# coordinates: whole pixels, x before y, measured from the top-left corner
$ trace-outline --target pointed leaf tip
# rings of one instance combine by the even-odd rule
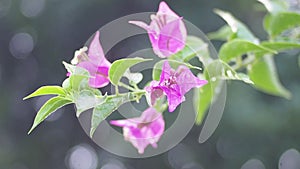
[[[58,96],[50,99],[41,107],[37,114],[35,118],[32,126],[28,133],[29,134],[31,133],[33,129],[34,129],[43,121],[50,115],[58,109],[64,106],[72,103],[72,101],[70,100],[65,99],[62,97]]]
[[[122,77],[126,71],[126,70],[135,65],[139,63],[149,61],[153,59],[146,59],[137,57],[135,58],[126,58],[118,60],[112,63],[112,64],[109,70],[109,78],[112,84],[117,85]]]
[[[66,95],[65,91],[62,87],[58,86],[43,86],[41,87],[31,94],[23,98],[23,100],[25,100],[33,97],[45,95],[57,95],[64,96]]]

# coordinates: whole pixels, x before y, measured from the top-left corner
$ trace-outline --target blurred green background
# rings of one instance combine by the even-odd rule
[[[62,169],[66,168],[79,169],[155,169],[249,169],[278,168],[280,162],[283,169],[300,169],[300,157],[299,153],[300,147],[299,121],[300,117],[300,70],[297,63],[299,51],[293,51],[276,56],[276,63],[281,81],[293,94],[293,98],[289,100],[264,94],[240,82],[229,82],[227,102],[224,114],[220,124],[213,136],[205,143],[199,144],[197,140],[202,126],[195,126],[185,139],[173,149],[161,155],[145,159],[133,159],[118,157],[103,150],[91,141],[82,129],[75,115],[74,107],[70,106],[58,111],[51,116],[30,135],[27,134],[37,110],[48,97],[44,97],[23,101],[23,97],[42,85],[49,84],[61,84],[65,77],[66,72],[61,62],[72,59],[74,50],[79,49],[94,32],[102,26],[111,21],[125,15],[140,12],[157,11],[159,0],[21,0],[17,1],[9,0],[0,0],[0,169]],[[214,31],[224,24],[224,21],[211,11],[216,7],[230,12],[242,21],[246,23],[255,34],[262,39],[266,39],[267,34],[263,31],[262,20],[265,13],[264,8],[254,0],[175,0],[167,2],[173,10],[197,26],[205,33]],[[116,53],[121,53],[127,48],[123,46],[108,53],[108,58],[114,58]],[[300,9],[297,0],[288,0],[294,9]],[[213,42],[217,49],[221,42]]]

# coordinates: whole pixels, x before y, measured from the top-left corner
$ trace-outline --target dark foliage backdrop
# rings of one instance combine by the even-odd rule
[[[156,11],[159,0],[64,0],[22,0],[18,1],[8,0],[0,0],[0,168],[7,169],[61,169],[65,168],[80,169],[93,169],[97,168],[106,169],[151,169],[155,168],[168,169],[230,169],[241,168],[245,162],[248,161],[247,165],[263,168],[261,161],[266,168],[277,168],[280,159],[285,160],[295,159],[299,163],[300,154],[291,148],[300,150],[299,120],[300,116],[300,80],[300,71],[296,63],[298,53],[294,51],[282,54],[276,58],[276,62],[282,83],[293,93],[293,98],[288,100],[263,94],[248,86],[239,82],[233,82],[229,84],[226,108],[221,122],[215,133],[207,142],[200,145],[197,141],[201,126],[195,126],[185,139],[177,146],[168,152],[155,157],[144,159],[131,159],[118,157],[103,150],[91,141],[82,129],[75,115],[74,106],[69,106],[57,112],[35,130],[30,136],[26,134],[38,109],[46,99],[45,97],[38,98],[27,101],[22,101],[23,97],[41,85],[50,84],[60,84],[65,78],[65,71],[61,62],[72,58],[75,49],[79,49],[96,30],[107,23],[122,16],[139,12]],[[232,12],[238,18],[246,23],[253,32],[259,37],[265,38],[266,34],[262,28],[263,8],[253,0],[176,0],[167,2],[175,11],[207,33],[216,30],[225,22],[212,12],[215,7]],[[121,47],[115,51],[110,51],[109,55],[119,54],[125,49]],[[220,46],[220,42],[215,42],[216,47]],[[253,158],[258,160],[248,160]]]

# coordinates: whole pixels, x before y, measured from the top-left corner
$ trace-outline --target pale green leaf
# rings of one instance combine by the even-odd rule
[[[268,15],[265,17],[264,26],[267,31],[270,35],[273,38],[281,34],[283,31],[300,26],[300,14],[292,12],[283,12],[272,15]]]
[[[64,66],[67,71],[67,72],[72,73],[74,73],[76,68],[76,66],[74,65],[72,65],[64,61],[62,62]]]
[[[271,14],[275,14],[281,12],[287,11],[288,10],[288,6],[286,2],[283,0],[257,0],[262,3]]]
[[[210,79],[215,80],[213,79],[231,80],[237,80],[242,81],[249,84],[253,84],[253,82],[251,81],[249,76],[243,73],[239,73],[234,70],[226,63],[221,60],[216,60],[206,67],[205,74],[208,74]]]
[[[196,57],[197,56],[200,60],[202,62],[205,64],[210,62],[211,60],[208,48],[208,44],[198,37],[194,36],[188,36],[186,42],[184,49],[183,49],[177,53],[169,57],[169,59],[173,60],[184,61],[182,62],[187,62],[194,57]]]
[[[68,91],[71,90],[70,78],[67,78],[63,81],[62,86],[63,88]]]
[[[38,96],[47,95],[57,95],[64,96],[66,95],[65,91],[62,87],[58,86],[43,86],[41,87],[31,94],[24,98],[23,99],[23,100],[34,97]]]
[[[201,124],[212,101],[212,99],[214,91],[214,87],[217,82],[218,81],[213,81],[209,80],[209,82],[205,85],[200,88],[196,88],[194,89],[194,93],[193,104],[197,114],[195,123],[198,125],[200,125]]]
[[[263,21],[263,26],[267,33],[268,32],[270,35],[270,27],[272,16],[271,14],[266,14]]]
[[[112,64],[109,70],[109,78],[112,84],[117,85],[118,85],[119,82],[122,76],[123,76],[127,69],[139,63],[147,61],[149,61],[152,59],[147,59],[141,58],[135,57],[137,58],[130,58],[120,59],[112,63]]]
[[[236,33],[237,38],[246,40],[250,41],[254,43],[258,43],[258,40],[248,28],[248,27],[241,22],[233,16],[228,12],[223,11],[218,9],[215,9],[214,12],[224,19],[230,27],[232,31],[232,32]]]
[[[286,42],[262,42],[261,45],[265,47],[279,52],[282,51],[286,50],[299,49],[300,47],[300,43]]]
[[[143,74],[141,73],[133,73],[129,71],[131,70],[127,69],[124,74],[123,76],[127,78],[128,79],[130,84],[137,84],[141,82],[143,78]]]
[[[64,81],[62,86],[63,86],[64,89],[71,89],[77,91],[78,91],[82,88],[84,88],[88,87],[88,81],[90,77],[90,76],[89,72],[85,69],[81,67],[72,65],[68,63],[64,62],[63,63],[64,65],[67,70],[70,74],[70,77]]]
[[[221,28],[214,32],[208,33],[207,35],[210,40],[220,40],[225,41],[229,40],[232,35],[233,35],[233,31],[232,30],[228,25],[225,25],[221,27]]]
[[[90,137],[92,137],[97,128],[100,123],[104,120],[121,105],[127,102],[136,100],[138,98],[142,96],[146,92],[130,92],[132,93],[128,93],[116,95],[107,96],[106,99],[95,107],[92,114],[91,125],[90,133]]]
[[[76,71],[69,77],[70,79],[70,84],[72,88],[72,90],[76,91],[80,91],[81,88],[84,88],[88,86],[89,77],[89,72],[86,70],[82,68],[78,67],[74,70]]]
[[[250,78],[254,83],[254,87],[264,92],[269,94],[283,97],[288,99],[291,98],[291,94],[288,90],[283,87],[279,80],[277,73],[276,67],[272,56],[268,55],[266,55],[262,58],[261,58],[254,63],[252,65],[248,67],[248,73],[250,77]]]
[[[236,39],[223,44],[219,52],[219,55],[220,59],[226,62],[228,62],[232,59],[244,55],[242,54],[247,54],[248,52],[257,53],[276,53],[276,51],[269,49],[260,45],[257,45],[251,42],[244,40],[238,39]]]
[[[66,63],[64,63],[66,67],[70,67],[72,68],[67,68],[69,69],[71,73],[70,77],[65,80],[62,85],[65,90],[70,91],[70,96],[74,103],[75,103],[76,109],[76,113],[77,117],[79,117],[81,113],[87,110],[92,108],[101,101],[102,95],[100,90],[93,88],[89,86],[89,73],[87,70],[80,67],[72,67],[74,65],[70,65]]]
[[[72,65],[68,63],[64,62],[63,63],[66,69],[70,74],[70,77],[65,80],[62,85],[64,89],[72,90],[77,91],[81,90],[80,89],[88,87],[88,81],[90,76],[88,71],[85,69],[81,67]]]
[[[195,89],[194,92],[194,105],[195,109],[197,112],[196,124],[201,124],[206,114],[206,112],[210,105],[213,101],[213,99],[217,97],[216,93],[219,88],[221,84],[222,80],[237,80],[242,81],[249,84],[253,84],[248,75],[242,73],[238,73],[235,71],[227,64],[221,60],[214,60],[213,62],[206,66],[205,71],[204,70],[205,79],[208,79],[208,84],[207,84],[200,88]],[[204,77],[199,77],[203,80]]]
[[[81,114],[83,112],[89,109],[93,108],[100,103],[105,99],[105,96],[102,96],[101,98],[101,92],[98,90],[94,90],[84,89],[83,91],[77,92],[73,94],[73,99],[76,106],[76,115],[78,118]]]
[[[34,122],[28,134],[30,134],[33,130],[35,128],[51,114],[57,110],[58,109],[64,106],[72,103],[72,101],[70,100],[66,100],[65,98],[58,96],[53,98],[52,98],[47,101],[40,109],[37,114],[34,120]]]

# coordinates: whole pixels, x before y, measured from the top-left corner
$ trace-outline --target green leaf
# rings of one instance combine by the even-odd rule
[[[232,35],[233,35],[233,31],[232,30],[228,25],[225,25],[221,27],[221,28],[214,32],[208,33],[207,35],[210,40],[220,40],[225,41],[229,40]]]
[[[257,0],[262,3],[271,14],[275,14],[281,12],[287,11],[288,10],[288,6],[286,2],[282,0]]]
[[[248,52],[259,53],[275,53],[277,52],[260,45],[257,45],[251,42],[239,39],[236,39],[223,44],[219,52],[219,55],[220,59],[226,62],[228,62],[232,59],[244,55],[242,54],[247,54]]]
[[[52,98],[47,101],[40,109],[37,114],[34,120],[34,122],[29,132],[27,133],[30,134],[33,130],[33,129],[37,127],[41,122],[47,118],[47,117],[58,109],[64,106],[72,103],[72,101],[59,96]]]
[[[126,71],[127,69],[136,64],[147,61],[149,61],[152,59],[146,59],[135,57],[137,58],[127,58],[118,60],[112,63],[112,64],[109,70],[109,78],[112,84],[117,85],[118,85],[119,82],[121,78]]]
[[[89,88],[88,82],[90,77],[89,72],[85,69],[81,67],[72,65],[65,62],[63,62],[64,65],[66,69],[70,74],[70,77],[65,80],[62,85],[64,89],[68,90],[79,91],[85,88]]]
[[[76,71],[69,77],[70,79],[70,83],[72,90],[76,91],[80,91],[83,88],[85,88],[89,86],[88,84],[89,78],[90,76],[88,71],[82,68],[78,67],[74,70]]]
[[[265,15],[263,22],[263,26],[267,33],[268,32],[270,35],[270,26],[272,17],[271,14],[266,14],[268,15]]]
[[[125,77],[129,80],[129,84],[137,84],[141,82],[143,78],[143,74],[141,73],[133,73],[129,71],[131,70],[127,69],[123,75]]]
[[[258,40],[247,27],[247,26],[234,17],[228,12],[223,11],[218,9],[215,9],[214,12],[224,19],[230,27],[232,31],[232,32],[236,33],[237,38],[246,40],[250,41],[257,44]]]
[[[214,91],[214,87],[216,83],[216,81],[213,81],[209,80],[209,81],[207,84],[200,88],[195,88],[194,91],[194,96],[193,100],[194,106],[195,109],[197,114],[195,123],[197,124],[195,125],[200,125],[203,121],[204,118],[206,114],[206,112],[209,107],[211,103]]]
[[[87,89],[93,89],[93,88],[90,87],[88,83],[89,81],[89,72],[86,70],[80,67],[76,67],[76,70],[75,68],[73,74],[72,72],[69,78],[65,79],[62,85],[65,90],[70,91],[73,93],[75,92],[79,92],[80,90]],[[96,89],[94,89],[94,90],[98,90]]]
[[[248,73],[250,77],[250,78],[254,83],[254,87],[266,93],[271,94],[276,96],[280,96],[288,99],[292,97],[289,91],[283,87],[278,78],[277,72],[274,61],[272,56],[268,55],[266,55],[262,58],[261,58],[254,63],[250,66],[248,68]]]
[[[63,81],[62,86],[66,91],[70,91],[71,89],[70,78],[67,78]]]
[[[261,45],[265,47],[279,52],[282,51],[286,50],[299,49],[300,47],[300,43],[286,42],[262,42]]]
[[[62,87],[58,86],[43,86],[41,87],[31,94],[24,98],[22,99],[24,100],[34,97],[44,95],[59,95],[64,96],[66,95],[65,91]]]
[[[183,49],[177,53],[169,57],[169,59],[174,60],[182,61],[183,62],[187,62],[194,57],[198,56],[199,60],[205,64],[210,62],[211,60],[208,48],[208,44],[206,43],[201,39],[195,36],[188,36],[186,42],[184,49]]]
[[[213,80],[215,79],[230,80],[239,80],[249,84],[253,84],[253,82],[251,81],[249,76],[243,73],[239,73],[237,72],[233,69],[226,63],[221,60],[216,60],[209,65],[208,65],[205,71],[206,77],[208,77]]]
[[[116,95],[111,95],[106,97],[106,98],[103,102],[99,104],[94,108],[92,116],[91,123],[90,137],[92,137],[97,128],[100,123],[104,120],[121,105],[127,102],[136,100],[136,99],[141,97],[141,96],[146,93],[143,91],[141,92],[134,92]]]
[[[71,73],[70,77],[65,80],[62,85],[64,89],[70,92],[70,99],[72,99],[75,104],[76,108],[76,113],[77,117],[79,117],[81,113],[96,106],[98,103],[102,101],[101,99],[103,98],[100,90],[93,88],[89,86],[89,77],[90,79],[89,73],[86,69],[76,66],[71,65],[67,63],[63,62],[67,70]]]
[[[152,75],[152,79],[155,80],[159,81],[160,79],[160,77],[162,69],[163,63],[166,61],[168,61],[171,67],[176,70],[178,67],[178,66],[182,65],[187,67],[191,69],[203,70],[200,67],[194,66],[188,63],[182,62],[176,60],[172,60],[168,59],[169,60],[162,60],[158,62],[154,65]]]
[[[77,92],[73,94],[73,99],[76,106],[76,115],[78,118],[81,114],[83,112],[89,109],[93,108],[100,103],[104,101],[105,97],[106,96],[100,97],[98,96],[101,96],[101,92],[98,90],[92,90],[84,89],[83,91]]]
[[[62,62],[64,66],[67,71],[67,72],[71,73],[71,74],[75,72],[76,68],[76,66],[74,65],[72,65],[64,61]]]
[[[294,28],[298,26],[300,26],[300,14],[291,12],[282,12],[272,15],[268,15],[265,17],[264,26],[266,30],[271,36],[273,38],[279,35],[284,31],[288,29]]]
[[[232,69],[229,65],[221,60],[214,60],[213,62],[206,66],[204,73],[205,77],[206,78],[203,78],[208,80],[208,84],[207,84],[200,88],[195,89],[194,92],[194,106],[197,113],[196,123],[197,125],[201,124],[206,114],[206,110],[210,107],[209,106],[217,96],[216,94],[221,84],[222,80],[239,80],[249,84],[253,84],[248,75],[242,73],[238,73]]]

